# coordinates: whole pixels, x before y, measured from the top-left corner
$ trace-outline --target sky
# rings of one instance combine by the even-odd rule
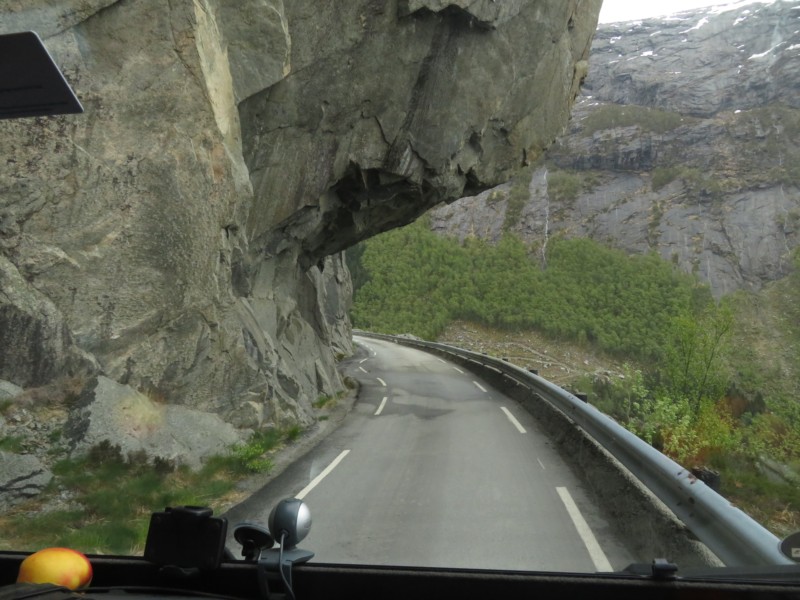
[[[661,16],[705,6],[735,3],[731,0],[611,0],[603,0],[599,21],[603,23],[641,19],[648,17]]]

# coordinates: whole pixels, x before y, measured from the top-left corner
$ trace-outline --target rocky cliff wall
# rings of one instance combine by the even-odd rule
[[[67,377],[86,379],[88,391],[99,389],[97,375],[145,394],[151,400],[217,413],[239,428],[313,421],[312,401],[343,388],[336,369],[336,355],[350,353],[350,280],[340,252],[359,240],[407,222],[438,203],[499,184],[526,162],[536,159],[563,129],[581,81],[600,5],[598,0],[451,0],[364,0],[320,3],[309,0],[6,0],[0,8],[0,33],[37,30],[81,99],[86,114],[0,122],[0,378],[26,388],[55,384]]]
[[[528,200],[515,216],[508,209],[509,188],[503,188],[436,210],[432,223],[437,230],[462,237],[473,234],[496,239],[509,229],[539,247],[552,235],[589,237],[635,253],[655,251],[708,282],[717,297],[741,288],[757,290],[766,282],[785,276],[791,266],[791,252],[800,242],[800,2],[785,1],[691,11],[664,18],[599,26],[590,59],[590,72],[567,131],[530,175]]]

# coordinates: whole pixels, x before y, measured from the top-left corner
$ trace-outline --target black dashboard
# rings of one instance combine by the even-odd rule
[[[340,598],[380,600],[419,598],[456,598],[460,600],[491,598],[562,598],[675,599],[760,598],[779,599],[800,598],[800,581],[697,581],[679,578],[658,580],[648,576],[602,574],[590,575],[388,567],[320,564],[312,562],[295,567],[293,579],[294,593],[298,600]],[[91,587],[79,593],[83,599],[100,598],[107,600],[176,599],[211,597],[262,600],[263,596],[259,584],[256,564],[243,561],[223,562],[217,569],[200,572],[190,577],[178,578],[143,558],[90,555],[94,573]],[[14,595],[14,586],[19,566],[28,553],[1,552],[0,557],[0,585],[0,599],[37,597],[28,590],[27,595]],[[270,581],[273,598],[282,598],[284,592],[279,577]],[[63,590],[60,597],[79,597],[68,590]]]

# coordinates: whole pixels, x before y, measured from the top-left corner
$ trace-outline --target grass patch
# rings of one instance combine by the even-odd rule
[[[286,441],[291,442],[295,441],[302,434],[303,430],[298,424],[294,424],[285,430],[285,437]]]
[[[19,453],[23,450],[24,444],[24,438],[17,436],[5,436],[0,439],[0,451],[4,451],[14,453]]]
[[[529,187],[534,167],[528,166],[517,173],[513,180],[512,185],[508,193],[507,198],[506,209],[504,217],[503,231],[509,231],[519,223],[524,208],[530,199],[530,194]]]
[[[185,466],[177,467],[170,461],[162,458],[150,458],[143,452],[123,456],[119,446],[104,442],[94,447],[83,457],[58,461],[52,468],[54,479],[47,491],[34,500],[18,506],[0,517],[0,549],[33,550],[55,545],[75,548],[89,553],[142,554],[151,513],[169,506],[192,505],[213,507],[226,502],[226,495],[232,493],[237,482],[252,474],[268,472],[274,465],[268,454],[285,442],[296,439],[302,432],[302,427],[295,425],[284,429],[271,429],[257,432],[245,443],[233,448],[228,455],[211,457],[199,470],[194,471]],[[45,512],[43,507],[58,495],[71,498],[69,509]]]
[[[684,116],[678,113],[633,105],[608,104],[593,111],[583,122],[584,134],[590,136],[599,131],[615,128],[636,126],[645,131],[656,133],[665,133],[672,130],[693,119]]]
[[[329,404],[335,403],[336,398],[334,396],[323,394],[318,397],[317,400],[312,403],[312,405],[315,409],[319,410],[323,408]]]
[[[257,432],[245,443],[234,448],[228,469],[237,474],[244,475],[269,472],[273,466],[272,460],[265,455],[283,442],[283,433],[277,429],[269,429]]]
[[[348,393],[348,389],[354,389],[358,385],[356,381],[349,377],[345,377],[344,382],[347,389],[338,391],[335,395],[323,394],[318,397],[316,401],[312,402],[313,409],[320,410],[324,408],[331,408],[335,407],[339,400],[345,397]]]

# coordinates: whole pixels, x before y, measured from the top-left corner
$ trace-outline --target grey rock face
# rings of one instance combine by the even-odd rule
[[[10,399],[15,397],[23,392],[23,388],[20,387],[10,382],[6,381],[0,380],[0,400],[6,399]]]
[[[781,1],[770,4],[755,3],[747,6],[719,7],[683,12],[668,18],[609,24],[600,28],[596,36],[590,62],[592,76],[587,79],[586,92],[596,99],[613,103],[652,106],[688,115],[709,117],[723,110],[745,110],[777,102],[800,108],[800,70],[797,66],[797,58],[800,54],[797,3]]]
[[[777,2],[771,5],[756,4],[718,13],[711,9],[684,13],[677,18],[601,26],[590,59],[591,70],[582,96],[576,104],[568,133],[557,140],[546,161],[533,171],[529,184],[530,200],[515,223],[506,223],[507,186],[433,211],[433,229],[460,237],[476,235],[497,241],[506,227],[539,246],[552,234],[591,238],[634,253],[656,251],[707,282],[717,297],[741,288],[758,290],[764,283],[787,275],[792,250],[800,244],[800,108],[796,91],[800,85],[800,2]],[[551,183],[558,177],[568,177],[577,188],[573,197],[566,197]]]
[[[0,377],[12,379],[22,386],[33,385],[49,380],[59,374],[71,374],[80,370],[91,370],[94,366],[93,361],[74,345],[68,328],[61,314],[51,300],[26,282],[12,263],[0,254],[0,329],[3,333],[4,351],[0,352]]]
[[[54,476],[35,456],[27,454],[23,455],[0,451],[0,505],[8,508],[40,493]]]
[[[149,456],[162,458],[198,467],[204,459],[212,455],[226,453],[229,447],[242,440],[236,429],[217,415],[190,409],[184,406],[159,403],[129,387],[100,376],[87,387],[79,401],[81,408],[71,412],[65,427],[65,435],[70,439],[73,450],[82,453],[104,441],[120,447],[123,457],[143,450]]]
[[[87,110],[84,115],[0,122],[4,159],[0,169],[0,377],[23,386],[42,384],[69,373],[101,375],[137,391],[202,412],[213,412],[242,428],[313,421],[312,400],[343,388],[335,358],[351,352],[350,280],[340,252],[361,239],[410,221],[433,205],[505,181],[523,162],[537,158],[563,128],[583,75],[599,8],[599,0],[515,0],[511,2],[314,2],[310,0],[140,0],[136,2],[8,0],[0,9],[2,32],[37,28]]]

